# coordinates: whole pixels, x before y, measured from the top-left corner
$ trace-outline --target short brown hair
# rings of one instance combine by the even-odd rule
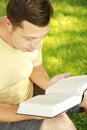
[[[33,24],[38,26],[42,26],[42,27],[47,25],[49,23],[50,19],[53,15],[53,9],[49,0],[10,0],[7,5],[7,16],[11,22],[14,26],[20,26],[22,22],[23,21],[25,20]]]

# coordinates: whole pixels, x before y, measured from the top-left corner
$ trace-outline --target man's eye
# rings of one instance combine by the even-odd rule
[[[26,38],[26,40],[30,41],[34,40],[31,38]]]

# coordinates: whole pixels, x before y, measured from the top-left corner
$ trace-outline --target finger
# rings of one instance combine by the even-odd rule
[[[66,73],[60,74],[56,76],[57,80],[58,80],[69,77],[71,74],[72,73],[68,72]]]

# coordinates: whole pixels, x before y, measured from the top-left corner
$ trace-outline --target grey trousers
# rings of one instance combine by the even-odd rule
[[[13,122],[8,123],[6,122],[0,122],[0,130],[39,130],[43,120],[27,120],[27,121]],[[78,106],[76,106],[72,108],[67,111],[68,116],[69,115],[76,112],[82,112],[83,110]],[[36,86],[34,88],[34,97],[35,95],[44,94],[44,91]]]
[[[40,127],[42,123],[42,120],[28,120],[30,121],[26,121],[14,122],[9,123],[5,122],[7,123],[3,122],[0,122],[0,130],[39,130]]]

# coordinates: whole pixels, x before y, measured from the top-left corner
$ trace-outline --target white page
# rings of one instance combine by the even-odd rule
[[[72,95],[76,93],[77,94],[83,94],[83,92],[86,88],[87,90],[87,75],[82,75],[84,76],[75,76],[67,78],[65,78],[57,82],[51,86],[46,90],[46,94],[51,94],[60,95],[64,95],[68,94]]]
[[[48,95],[40,95],[38,96],[37,96],[20,104],[19,108],[17,112],[17,113],[22,114],[34,115],[39,116],[53,117],[54,116],[61,113],[62,112],[63,112],[68,109],[71,108],[71,107],[76,105],[80,103],[81,101],[81,96],[71,96],[71,97],[67,95],[64,97],[60,97]]]

